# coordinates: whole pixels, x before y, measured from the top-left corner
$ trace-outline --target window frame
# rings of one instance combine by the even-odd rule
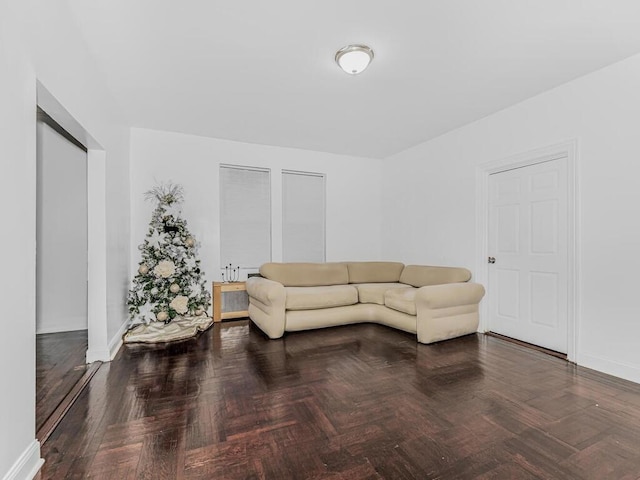
[[[242,263],[232,263],[232,266],[238,266],[243,270],[257,270],[264,263],[271,262],[273,257],[273,220],[272,203],[273,205],[272,173],[270,168],[236,164],[220,163],[218,168],[219,178],[219,190],[218,194],[219,206],[219,247],[220,269],[224,270],[225,265],[230,265],[225,262],[223,247],[223,202],[222,198],[223,188],[223,169],[230,169],[244,171],[262,172],[267,174],[268,198],[267,204],[268,216],[268,225],[269,223],[268,234],[269,243],[268,250],[268,258],[263,262],[257,265],[242,265]]]

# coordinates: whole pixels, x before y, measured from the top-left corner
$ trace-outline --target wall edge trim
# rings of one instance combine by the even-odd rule
[[[35,438],[15,462],[8,472],[4,475],[3,480],[30,480],[34,478],[44,463],[44,459],[40,457],[40,444]]]

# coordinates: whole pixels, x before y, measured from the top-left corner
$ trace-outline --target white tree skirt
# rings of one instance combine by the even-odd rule
[[[158,343],[175,341],[190,338],[195,336],[200,332],[207,330],[213,323],[213,319],[204,315],[197,317],[177,317],[167,324],[163,322],[152,322],[147,325],[143,324],[135,326],[126,332],[123,336],[123,343]]]

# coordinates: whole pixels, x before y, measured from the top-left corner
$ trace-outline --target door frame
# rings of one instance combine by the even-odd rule
[[[36,92],[35,105],[41,108],[57,123],[73,137],[87,148],[87,249],[87,288],[88,346],[86,356],[86,363],[111,360],[111,351],[109,347],[107,331],[107,242],[106,219],[106,152],[102,146],[83,125],[78,122],[40,81],[36,79]],[[34,317],[34,333],[35,331],[35,315]]]
[[[488,254],[489,216],[489,194],[488,187],[490,175],[497,173],[566,157],[567,161],[567,307],[567,360],[577,363],[578,359],[579,333],[579,290],[578,286],[579,278],[579,254],[578,195],[579,189],[578,160],[578,142],[576,138],[567,141],[478,165],[476,169],[476,244],[477,248],[476,257],[475,281],[488,287],[489,273],[487,260]],[[486,299],[480,304],[480,318],[479,331],[484,332],[489,331],[488,306],[490,302]],[[491,295],[490,288],[487,288],[487,298]]]

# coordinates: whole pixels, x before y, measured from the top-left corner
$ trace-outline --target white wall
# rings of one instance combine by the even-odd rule
[[[640,266],[640,141],[640,56],[636,56],[569,83],[474,123],[386,159],[383,176],[388,183],[385,193],[382,249],[383,257],[402,251],[403,261],[474,267],[487,256],[476,258],[476,170],[478,165],[572,139],[578,141],[579,197],[579,293],[577,363],[640,382],[640,321],[640,304],[636,299]]]
[[[107,290],[109,298],[108,329],[116,332],[126,319],[125,293],[129,275],[128,151],[129,143],[128,130],[105,87],[101,72],[95,67],[63,0],[11,0],[0,2],[0,128],[0,155],[2,170],[0,177],[0,201],[3,206],[3,222],[8,228],[0,238],[0,248],[5,252],[0,279],[0,291],[5,321],[11,321],[13,338],[0,348],[0,379],[5,393],[0,398],[0,478],[27,478],[31,470],[38,465],[39,447],[35,439],[35,365],[36,145],[36,80],[40,81],[47,89],[100,144],[106,151],[106,183],[108,271]]]
[[[184,213],[189,229],[201,243],[200,254],[203,269],[209,281],[220,280],[219,221],[219,167],[220,163],[270,168],[272,185],[272,261],[282,261],[282,192],[281,169],[326,173],[326,261],[359,260],[376,260],[380,259],[381,213],[380,197],[381,177],[381,160],[345,156],[287,148],[251,144],[180,134],[133,128],[131,136],[131,233],[132,268],[136,269],[141,256],[137,248],[146,235],[154,204],[144,200],[143,193],[159,182],[170,180],[183,186],[185,190]]]
[[[37,121],[37,224],[36,333],[48,333],[87,329],[87,174],[86,170],[87,158],[86,152],[65,138],[44,122]]]

